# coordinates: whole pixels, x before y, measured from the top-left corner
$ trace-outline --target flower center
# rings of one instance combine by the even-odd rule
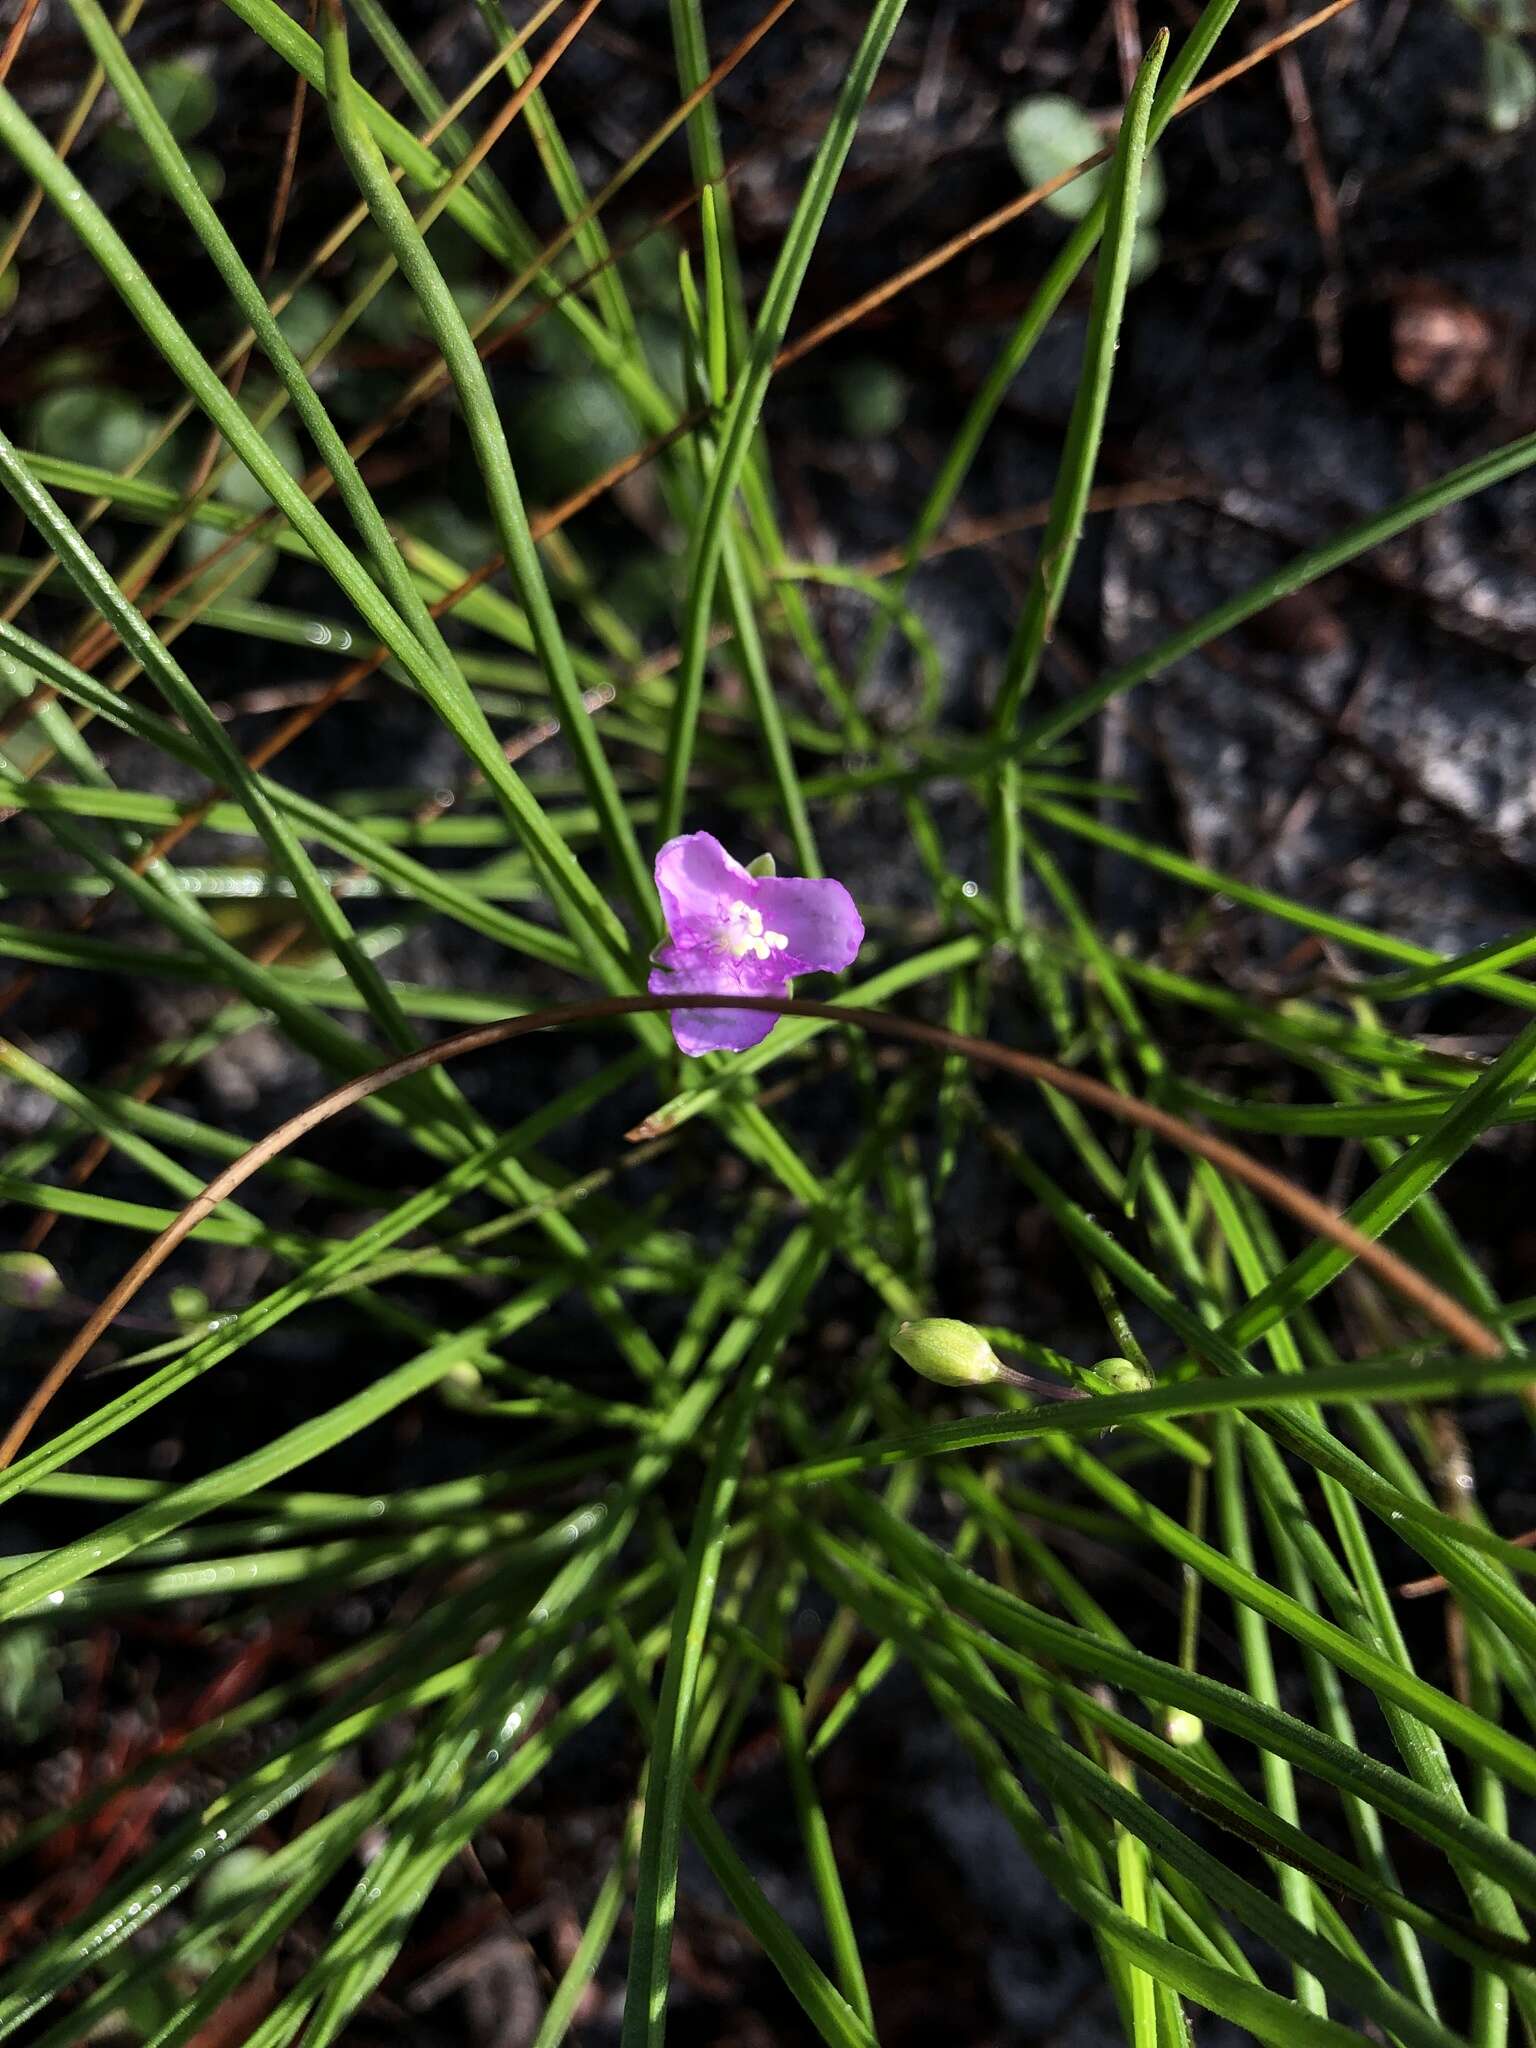
[[[731,907],[717,935],[717,947],[738,961],[750,954],[760,961],[767,961],[773,952],[787,950],[788,942],[787,935],[765,929],[761,913],[753,906],[737,900]]]

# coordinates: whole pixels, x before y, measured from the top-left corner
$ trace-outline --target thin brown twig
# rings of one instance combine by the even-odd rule
[[[623,250],[613,251],[527,317],[495,333],[488,332],[503,313],[731,71],[737,67],[795,1],[773,0],[773,4],[646,140],[615,176],[542,247],[533,262],[514,278],[478,316],[471,331],[486,362],[609,267]],[[440,213],[453,192],[466,181],[572,43],[600,0],[587,0],[573,20],[557,35],[497,117],[429,203],[430,214]],[[192,567],[184,570],[145,601],[145,616],[151,616],[194,581],[203,584],[202,604],[212,604],[223,591],[208,580],[221,561],[283,520],[276,511],[255,514]],[[348,454],[360,461],[387,434],[445,386],[448,374],[440,361],[422,373],[379,415],[348,442]],[[329,492],[336,480],[324,465],[316,465],[299,485],[316,504]],[[641,451],[630,467],[639,467],[699,421],[694,415]],[[626,245],[631,246],[698,201],[692,191]],[[587,491],[601,496],[629,471],[597,478]],[[592,497],[579,492],[559,511],[562,519],[574,516]],[[174,631],[179,634],[194,622],[197,607],[178,619]],[[110,644],[117,635],[106,621],[92,629]],[[448,124],[447,113],[425,132],[424,141]],[[484,73],[491,76],[508,52],[501,52]],[[254,338],[248,329],[238,346],[247,350]],[[501,564],[499,554],[487,568],[490,574]],[[122,686],[138,671],[129,665]],[[513,48],[532,30],[527,25]],[[186,506],[177,518],[185,522]]]
[[[1448,1581],[1441,1575],[1433,1575],[1400,1584],[1396,1589],[1399,1597],[1411,1599],[1446,1593],[1449,1589]],[[1504,1540],[1518,1548],[1536,1548],[1536,1527]]]
[[[40,4],[40,0],[23,0],[23,4],[0,52],[0,84],[7,79]]]
[[[1108,159],[1112,151],[1106,148],[984,218],[781,350],[775,360],[775,372],[791,365],[876,308],[1036,206],[1059,189]],[[708,413],[702,408],[683,414],[672,427],[600,474],[535,524],[536,539],[565,523],[705,420]],[[1328,0],[1328,4],[1273,38],[1184,97],[1175,111],[1181,116],[1216,91],[1355,4],[1355,0]],[[410,388],[382,419],[363,431],[349,446],[354,455],[374,445],[381,434],[438,388],[444,374],[439,364]],[[256,535],[281,515],[257,514],[201,563],[198,574],[205,574],[230,548]],[[709,85],[743,54],[783,9],[777,4],[710,75]],[[500,554],[492,556],[462,588],[471,589],[502,566]],[[315,471],[301,485],[317,499],[330,484],[328,473]],[[481,352],[487,357],[512,338],[506,331],[487,340]],[[174,585],[162,597],[174,594]]]
[[[773,362],[774,373],[782,371],[911,286],[1042,203],[1055,192],[1109,159],[1113,149],[1106,148],[998,209],[781,349]],[[609,468],[535,522],[535,539],[560,527],[708,418],[707,408],[697,408],[682,415],[673,426]],[[1329,0],[1326,6],[1263,43],[1259,48],[1185,95],[1174,112],[1180,117],[1220,89],[1355,4],[1357,0]],[[482,353],[487,356],[512,337],[506,334],[495,337]],[[482,566],[487,575],[500,567],[499,554]],[[412,389],[416,403],[429,393]],[[441,365],[428,374],[441,381]],[[379,436],[368,429],[370,447]]]
[[[773,365],[777,374],[913,285],[1020,217],[1113,155],[1108,147],[1033,189],[966,229],[780,350]],[[543,533],[575,516],[708,418],[701,407],[681,416],[673,426],[618,462],[544,516]],[[1287,48],[1352,5],[1357,0],[1329,0],[1327,5],[1275,36],[1183,97],[1174,113],[1178,118],[1243,74]],[[370,449],[387,429],[439,389],[447,374],[439,363],[421,377],[381,419],[362,431],[348,447],[355,456]],[[710,75],[711,85],[760,37],[784,9],[778,3]],[[203,562],[199,573],[205,573],[229,547],[247,538],[278,515],[258,514]],[[303,487],[321,496],[331,480],[326,472],[313,471],[303,481]],[[488,357],[512,338],[506,332],[488,339],[481,355]],[[492,575],[501,565],[499,554],[482,567]],[[560,235],[548,246],[561,247]],[[683,107],[700,97],[697,91]]]
[[[545,0],[507,46],[498,50],[461,91],[415,139],[428,146],[445,131],[564,0]],[[368,216],[366,203],[358,202],[314,249],[287,284],[268,301],[268,310],[276,317],[290,304],[298,290],[318,274]],[[138,475],[197,408],[195,400],[188,394],[165,417],[156,431],[119,474],[126,478]],[[14,619],[48,582],[59,565],[57,557],[49,553],[7,599],[1,617]],[[65,156],[84,123],[93,96],[105,81],[98,65],[56,147],[56,155]],[[223,377],[254,344],[254,333],[246,327],[217,361],[216,373]],[[41,190],[35,185],[0,258],[2,270],[26,225],[42,202]],[[112,506],[111,498],[95,498],[80,525],[84,533]],[[127,0],[115,28],[122,38],[143,0]],[[273,515],[259,513],[240,530],[240,538]],[[403,170],[396,165],[391,174],[397,182],[403,180]],[[208,557],[203,567],[210,567],[215,557]]]
[[[455,170],[444,192],[435,196],[438,204],[471,174],[549,74],[601,1],[585,0],[577,14],[555,38]],[[250,758],[250,766],[263,766],[382,664],[389,650],[380,643],[373,653],[344,673],[326,694],[272,735]],[[201,581],[241,541],[280,519],[278,514],[257,514],[212,552],[174,577],[145,600],[143,612],[149,618],[190,583]],[[224,792],[215,789],[203,802],[140,854],[134,865],[140,873],[188,834]],[[93,665],[117,639],[115,631],[105,619],[85,632],[81,665]],[[42,684],[8,715],[12,722],[31,716],[58,693],[51,685]],[[300,483],[315,503],[336,481],[328,468],[319,464]],[[36,979],[35,973],[16,977],[0,993],[0,1014]],[[453,595],[455,601],[493,574],[501,561],[499,555],[463,583]],[[167,646],[196,620],[195,607],[160,636]],[[138,669],[132,662],[111,680],[113,688],[125,688]],[[248,330],[236,361],[237,370],[247,362],[254,337]],[[103,906],[98,903],[77,920],[77,929],[86,929]],[[0,718],[0,741],[8,732],[8,721]],[[210,603],[221,591],[211,589],[205,601]]]
[[[787,367],[890,301],[918,281],[933,274],[988,237],[1021,218],[1051,196],[1112,157],[1113,147],[1108,146],[994,211],[806,332],[779,352],[774,369]],[[1271,38],[1255,50],[1184,95],[1175,108],[1173,118],[1180,118],[1213,94],[1355,4],[1357,0],[1330,0],[1322,9]]]
[[[265,248],[257,280],[265,287],[275,264],[292,189],[307,82],[301,73],[296,76],[279,176],[269,213]],[[120,581],[124,593],[131,602],[138,601],[181,531],[181,520],[173,518],[152,537]],[[96,617],[83,631],[65,657],[89,672],[119,643],[117,631],[110,621]],[[187,503],[195,503],[209,490],[224,442],[223,432],[210,423],[185,491]],[[250,367],[255,338],[254,334],[222,376],[230,397],[238,399]],[[176,579],[179,587],[202,572],[193,567]],[[308,25],[313,29],[316,0],[311,0]],[[156,606],[152,602],[145,606],[145,617],[152,616]]]
[[[1344,246],[1339,203],[1328,172],[1307,83],[1298,56],[1287,49],[1278,55],[1277,70],[1323,259],[1325,276],[1314,298],[1312,310],[1317,337],[1320,366],[1326,376],[1336,376],[1342,364],[1340,313],[1344,287]],[[1272,15],[1283,12],[1284,0],[1269,0]]]
[[[288,720],[251,754],[252,765],[259,767],[269,762],[377,669],[387,652],[381,647],[352,666],[327,691]],[[611,468],[535,523],[535,539],[554,531],[581,510],[698,423],[697,417],[684,417],[671,431]],[[974,243],[1092,166],[1104,153],[1028,194],[941,249],[879,290],[888,297]],[[1331,4],[1303,22],[1270,39],[1262,48],[1217,76],[1180,102],[1179,113],[1258,62],[1286,46],[1348,5],[1353,0],[1331,0]],[[523,104],[528,87],[556,61],[597,1],[591,0],[550,48],[521,93],[516,93],[476,146],[475,161],[479,161]],[[775,6],[768,11],[696,92],[685,101],[667,126],[669,131],[716,81],[746,54],[787,8],[791,0],[776,0]],[[138,868],[165,855],[194,830],[219,792],[211,792],[208,798],[160,836],[135,864]],[[449,609],[500,567],[499,554],[483,564],[432,609],[437,616]],[[841,328],[824,322],[821,327],[780,353],[776,368],[798,359]],[[567,236],[596,212],[620,181],[614,180],[565,231]],[[296,92],[285,161],[290,171],[297,141],[297,120],[303,101]],[[8,1007],[35,976],[27,975],[15,978],[0,995],[0,1007]],[[100,1140],[81,1163],[86,1174],[107,1154]],[[863,315],[860,309],[872,310],[866,299],[836,318],[844,325]],[[395,412],[410,409],[397,403],[373,435],[385,430]],[[53,1219],[40,1217],[33,1231],[46,1231]],[[406,401],[427,395],[413,387],[404,397]],[[200,563],[197,574],[206,576],[210,563]],[[274,224],[281,218],[280,210],[274,208]],[[161,595],[168,598],[175,585]],[[460,166],[461,177],[469,166]]]
[[[192,584],[202,585],[200,594],[160,637],[167,646],[194,624],[201,611],[222,596],[239,569],[217,582],[212,572],[234,551],[285,521],[276,510],[254,514],[212,550],[145,597],[141,610],[149,619]],[[434,193],[419,221],[423,223],[442,210],[455,190],[464,184],[544,80],[600,0],[587,0],[578,18],[556,37],[443,186]],[[162,557],[171,539],[194,516],[200,497],[211,488],[213,471],[204,462],[180,506],[157,537]],[[19,722],[58,694],[52,685],[44,683],[0,720],[0,741],[19,728]],[[117,642],[117,633],[107,620],[94,620],[82,637],[92,651],[90,666]],[[300,480],[300,488],[317,504],[336,483],[331,470],[319,463]],[[14,616],[57,565],[57,557],[50,557],[11,599],[7,615]],[[220,375],[233,365],[241,376],[256,336],[248,327],[220,365]],[[521,36],[483,68],[479,79],[490,80],[523,42]],[[121,692],[140,671],[132,660],[111,677],[109,687]],[[454,111],[447,108],[425,132],[427,141],[448,126]],[[124,474],[130,474],[153,453],[167,431],[165,427]],[[190,398],[171,417],[185,419],[194,408]],[[367,445],[366,432],[350,445],[354,457]],[[268,309],[276,311],[292,294],[279,293]],[[367,208],[360,205],[351,217],[358,222],[366,218]],[[98,499],[92,509],[94,515],[106,501]],[[209,446],[217,447],[218,436],[215,430]],[[542,21],[549,8],[534,18]]]
[[[277,186],[258,278],[264,284],[268,281],[275,267],[296,173],[299,146],[309,87],[307,77],[301,72],[296,72],[290,104],[290,110]],[[307,25],[310,32],[314,30],[318,0],[310,0]]]
[[[1113,150],[1105,149],[1031,190],[947,242],[780,351],[774,362],[775,372],[786,368],[914,283],[933,272],[1109,158]],[[708,411],[700,407],[682,415],[673,427],[614,464],[534,522],[534,539],[545,538],[704,421]],[[1354,4],[1356,0],[1329,0],[1326,6],[1263,43],[1258,49],[1185,95],[1174,112],[1176,117]],[[426,379],[419,379],[383,419],[362,432],[350,446],[354,454],[374,445],[408,399],[416,404],[430,394]],[[241,532],[230,535],[196,573],[205,574],[221,554],[277,515],[257,515]],[[458,587],[466,595],[503,565],[498,551]],[[327,472],[313,471],[302,486],[318,497],[331,482]],[[358,664],[349,689],[383,661],[386,650],[376,650],[367,667]],[[755,41],[771,19],[766,16],[749,35]],[[320,703],[322,711],[339,699],[332,695]],[[487,354],[506,337],[498,337],[482,352]],[[442,376],[441,364],[428,377]]]
[[[1442,1510],[1456,1520],[1467,1521],[1476,1515],[1476,1480],[1470,1453],[1458,1420],[1449,1408],[1439,1407],[1426,1416],[1434,1452],[1434,1479]],[[1442,1615],[1453,1695],[1465,1706],[1475,1707],[1474,1688],[1466,1615],[1460,1603],[1446,1602]]]
[[[445,207],[449,195],[467,181],[540,88],[601,4],[601,0],[584,0],[479,135],[442,190],[434,194],[429,206],[435,212]],[[146,602],[145,611],[150,616],[190,585],[205,577],[240,537],[233,534],[208,556],[182,570]],[[319,463],[306,474],[300,486],[314,504],[334,488],[336,480],[327,464]],[[348,451],[356,460],[371,446],[366,429],[349,444]],[[93,630],[109,648],[118,637],[109,621],[101,620]],[[186,632],[196,614],[177,620],[174,633]],[[137,672],[136,663],[128,671],[129,676]],[[200,478],[194,490],[204,487]],[[262,521],[270,515],[256,515]]]
[[[84,127],[105,83],[105,74],[100,65],[94,65],[62,128],[53,149],[61,162],[66,160]],[[9,223],[0,243],[0,272],[4,271],[17,256],[43,203],[42,188],[34,183]],[[143,0],[126,0],[114,26],[119,37],[125,36],[143,5]],[[7,74],[0,68],[0,82]]]
[[[544,539],[704,420],[701,409],[680,418],[666,434],[658,436],[533,521],[533,539]],[[879,288],[882,303],[1106,158],[1106,150],[1027,194]],[[381,666],[389,651],[381,645],[354,664],[323,693],[285,722],[248,757],[253,768],[266,765]],[[1328,5],[1278,35],[1189,94],[1179,103],[1178,115],[1353,4],[1355,0],[1331,0]],[[791,0],[778,0],[657,133],[671,132],[688,110],[744,56],[786,10]],[[873,308],[867,296],[779,353],[774,369],[784,368]],[[165,855],[194,830],[221,792],[216,790],[155,840],[134,863],[140,869]],[[434,616],[441,616],[500,569],[503,559],[498,551],[431,606]],[[217,559],[276,515],[258,515],[214,553],[158,594],[165,601],[191,576],[205,577]],[[358,443],[367,446],[426,394],[418,381],[373,428],[365,430]],[[0,1011],[8,1007],[37,976],[32,969],[0,989]],[[474,153],[477,162],[522,102],[517,94]],[[565,231],[566,237],[595,213],[621,181],[615,179]],[[573,27],[548,51],[524,89],[532,85],[566,45]],[[328,473],[313,472],[303,483],[318,498],[332,481]],[[492,340],[482,352],[488,354],[507,339],[506,333]],[[106,1154],[98,1140],[91,1166]],[[950,545],[974,544],[957,536]]]
[[[1048,499],[1018,510],[990,517],[958,518],[932,538],[914,558],[907,544],[898,544],[858,563],[859,571],[866,576],[882,577],[953,552],[991,546],[1000,541],[1044,526],[1052,509]],[[1090,514],[1141,506],[1181,503],[1202,488],[1191,481],[1175,479],[1152,481],[1100,486],[1090,492],[1085,509]]]
[[[472,331],[483,361],[489,361],[518,337],[534,319],[545,317],[554,302],[537,309],[530,319],[491,335],[490,331],[502,314],[571,241],[617,195],[671,134],[708,98],[787,11],[795,0],[773,0],[773,4],[636,150],[602,188],[543,245],[534,260],[512,279],[478,315]],[[381,419],[368,430],[371,446],[395,421],[447,386],[450,374],[441,359],[422,372]],[[699,202],[702,185],[648,228],[646,233]],[[608,266],[599,263],[569,289],[578,289]]]
[[[275,264],[292,190],[306,86],[300,75],[292,98],[281,173],[269,213],[265,250],[258,276],[265,285]],[[103,658],[117,640],[116,631],[100,619],[83,631],[68,657],[87,670]],[[122,586],[131,600],[139,595],[174,537],[175,527],[162,539],[158,555],[152,548],[143,553]],[[190,501],[207,485],[223,436],[211,428],[186,495]],[[250,363],[255,337],[248,329],[244,344],[224,367],[226,388],[237,397]],[[71,1175],[71,1186],[84,1185],[111,1150],[108,1141],[98,1137],[86,1148]],[[12,977],[0,991],[0,1016],[10,1009],[35,983],[39,970],[32,968]],[[24,1249],[38,1250],[59,1221],[59,1211],[45,1211],[36,1218],[22,1240]],[[179,843],[205,815],[222,791],[214,791],[195,812],[165,834],[168,847]],[[154,843],[135,857],[134,872],[145,874],[165,850]],[[0,737],[10,729],[11,721],[35,715],[36,703],[29,696],[0,727]],[[74,930],[88,931],[104,904],[89,906],[75,921]],[[177,586],[206,572],[206,560],[177,579]],[[138,1099],[151,1099],[158,1090],[151,1084],[147,1098],[142,1085]],[[313,26],[316,0],[311,0],[310,22]],[[156,608],[148,604],[146,617]]]
[[[1504,1348],[1485,1324],[1395,1253],[1371,1239],[1317,1197],[1228,1142],[1201,1131],[1169,1111],[1034,1054],[923,1022],[857,1006],[764,996],[732,998],[729,1008],[821,1020],[952,1055],[1056,1090],[1173,1143],[1248,1186],[1345,1251],[1475,1357],[1500,1358]],[[391,1086],[452,1060],[536,1033],[627,1017],[721,1006],[718,994],[620,996],[577,1001],[467,1029],[342,1083],[284,1122],[208,1183],[139,1257],[61,1352],[0,1443],[0,1468],[8,1466],[55,1395],[111,1323],[190,1232],[267,1163],[331,1118]]]

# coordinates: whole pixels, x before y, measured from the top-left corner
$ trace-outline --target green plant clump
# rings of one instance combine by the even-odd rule
[[[1163,201],[1161,162],[1200,146],[1182,97],[1274,29],[1251,0],[1173,11],[1114,125],[1055,95],[1025,100],[1005,145],[1030,184],[1112,153],[1054,198],[961,412],[928,409],[872,339],[820,414],[840,460],[900,440],[927,495],[894,568],[811,549],[804,507],[778,490],[780,358],[886,81],[924,70],[903,0],[816,17],[849,30],[783,210],[739,249],[718,79],[698,0],[672,0],[678,113],[651,139],[697,203],[663,233],[630,195],[653,146],[604,168],[567,146],[558,37],[507,8],[467,10],[474,76],[450,104],[384,0],[227,0],[221,70],[170,59],[98,0],[74,0],[78,105],[27,97],[27,48],[0,91],[0,147],[110,299],[129,368],[38,370],[0,443],[0,953],[26,987],[77,992],[83,1037],[3,1026],[0,1743],[17,1909],[0,1971],[0,2041],[404,2040],[450,1916],[483,1926],[522,1905],[497,1895],[519,1817],[601,1754],[620,1802],[599,1860],[565,1873],[581,1933],[536,1926],[534,2048],[581,2037],[599,1984],[622,1992],[622,2048],[661,2048],[696,1870],[781,1990],[783,2038],[867,2048],[899,2027],[858,1859],[903,1860],[905,1844],[829,1819],[829,1787],[892,1700],[945,1732],[1090,1948],[1133,2048],[1186,2048],[1217,2017],[1279,2048],[1504,2048],[1536,2031],[1536,1554],[1484,1503],[1469,1443],[1529,1430],[1531,1304],[1504,1300],[1458,1224],[1456,1168],[1536,1111],[1527,935],[1458,955],[1198,861],[1094,774],[1099,715],[1216,644],[1241,661],[1238,629],[1536,462],[1536,435],[1378,505],[1113,670],[1075,661],[1061,626]],[[944,722],[973,684],[922,618],[913,568],[953,519],[999,411],[1070,295],[1082,354],[1053,488],[978,730]],[[681,1058],[665,991],[682,981],[652,875],[664,842],[716,831],[746,861],[689,961],[793,982],[798,1012]],[[1107,929],[1080,886],[1085,848],[1207,917],[1234,904],[1335,970],[1301,994]],[[1073,1330],[971,1327],[937,1248],[983,1166],[1042,1300],[1080,1299]],[[787,1913],[721,1801],[748,1737],[785,1785],[813,1912]],[[773,905],[849,866],[863,947],[842,979],[802,985]],[[1477,1057],[1414,1023],[1446,989],[1516,1014]],[[232,198],[239,151],[272,144],[267,252]],[[921,708],[889,723],[866,685],[910,666]],[[302,253],[283,229],[291,192],[331,231]],[[855,875],[844,857],[877,810],[886,836]],[[920,876],[921,905],[881,894],[886,868]]]

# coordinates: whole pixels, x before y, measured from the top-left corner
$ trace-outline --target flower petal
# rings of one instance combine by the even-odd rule
[[[679,836],[663,844],[655,859],[654,876],[668,930],[680,948],[706,941],[721,929],[736,901],[752,901],[753,879],[712,834],[700,831]]]
[[[774,954],[774,965],[787,977],[813,971],[838,971],[850,965],[857,956],[864,937],[864,927],[850,893],[840,882],[830,878],[765,878],[754,883],[754,902],[768,930],[784,935],[788,947]]]
[[[840,882],[826,878],[785,879],[743,866],[710,834],[699,830],[667,841],[655,859],[655,880],[667,927],[667,938],[653,953],[652,993],[787,995],[792,976],[815,971],[838,971],[854,961],[865,933],[852,897]],[[723,1008],[673,1013],[672,1029],[681,1050],[692,1055],[714,1050],[742,1050],[765,1039],[776,1021],[771,1015]]]
[[[763,1041],[779,1020],[773,1013],[722,1009],[689,1009],[670,1013],[669,1019],[676,1044],[684,1054],[695,1057],[710,1051],[742,1051]],[[782,977],[770,985],[762,985],[762,976],[737,976],[737,962],[697,953],[689,957],[680,971],[653,970],[647,983],[652,994],[717,993],[782,994]]]

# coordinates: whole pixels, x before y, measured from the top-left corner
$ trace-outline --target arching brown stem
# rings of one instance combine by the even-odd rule
[[[1414,1599],[1447,1592],[1450,1584],[1444,1576],[1436,1574],[1400,1584],[1396,1589],[1399,1596],[1406,1599]],[[1536,1527],[1504,1540],[1516,1547],[1523,1548],[1536,1548]]]
[[[733,997],[728,1007],[822,1020],[967,1059],[974,1064],[1047,1085],[1121,1120],[1141,1127],[1216,1166],[1351,1255],[1472,1355],[1501,1357],[1502,1345],[1480,1320],[1391,1251],[1367,1237],[1325,1203],[1228,1142],[1205,1133],[1163,1109],[1036,1055],[923,1022],[868,1009],[800,998]],[[278,1127],[212,1180],[144,1251],[61,1353],[0,1443],[0,1469],[9,1464],[60,1387],[135,1294],[195,1227],[266,1164],[316,1127],[381,1090],[457,1058],[539,1032],[643,1014],[722,1006],[719,995],[636,995],[577,1001],[467,1029],[337,1086]]]

